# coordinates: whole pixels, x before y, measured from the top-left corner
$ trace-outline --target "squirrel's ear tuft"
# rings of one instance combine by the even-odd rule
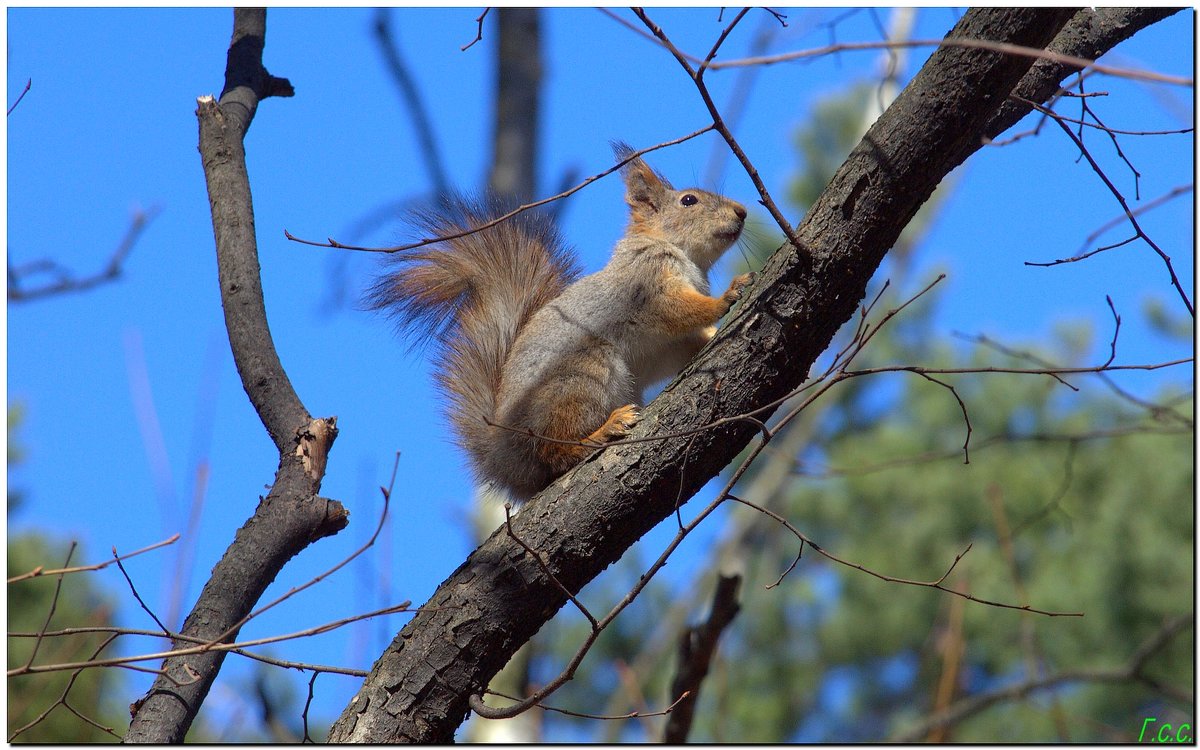
[[[618,161],[621,161],[629,157],[634,153],[634,149],[630,145],[623,141],[617,140],[610,141],[610,145]]]
[[[659,206],[663,200],[664,193],[675,189],[663,175],[652,169],[639,156],[623,165],[621,170],[626,186],[626,201],[631,207],[644,206]],[[618,161],[629,159],[635,152],[631,146],[621,141],[612,141],[611,145]]]

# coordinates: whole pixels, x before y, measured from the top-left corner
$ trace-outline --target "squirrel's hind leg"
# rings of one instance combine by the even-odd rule
[[[539,456],[551,469],[555,475],[561,475],[590,455],[599,447],[625,436],[638,420],[639,416],[637,405],[627,404],[613,410],[601,426],[586,436],[574,435],[545,435],[555,440],[572,441],[576,442],[560,442],[542,441],[537,449]]]
[[[635,404],[627,404],[613,410],[603,425],[585,438],[582,442],[601,445],[623,438],[637,422],[640,416],[638,408]]]

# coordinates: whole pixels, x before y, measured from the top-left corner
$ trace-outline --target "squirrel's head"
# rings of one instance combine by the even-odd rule
[[[678,246],[703,270],[707,270],[740,236],[747,214],[746,210],[740,203],[716,194],[696,188],[676,190],[666,178],[652,169],[640,158],[634,158],[622,168],[626,189],[626,202],[631,210],[629,234],[662,240]],[[618,143],[613,146],[618,159],[627,159],[634,152],[627,145]]]

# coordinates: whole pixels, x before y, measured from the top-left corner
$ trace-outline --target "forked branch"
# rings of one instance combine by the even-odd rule
[[[216,567],[182,628],[181,635],[224,644],[236,639],[237,629],[288,560],[316,540],[336,533],[348,523],[348,514],[339,503],[318,496],[328,452],[336,436],[336,418],[312,419],[295,393],[275,349],[266,320],[249,181],[245,162],[244,137],[263,98],[293,95],[291,83],[268,73],[262,62],[266,28],[266,10],[243,8],[234,10],[233,34],[227,56],[224,89],[218,101],[207,95],[198,100],[200,148],[208,190],[217,252],[219,282],[231,349],[247,395],[279,452],[279,465],[269,495],[261,500]],[[128,742],[181,743],[222,665],[226,651],[218,647],[196,649],[182,638],[173,643],[179,653],[169,656],[149,693],[135,704],[133,720],[124,739]]]

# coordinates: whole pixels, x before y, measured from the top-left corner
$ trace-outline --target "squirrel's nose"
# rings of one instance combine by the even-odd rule
[[[739,205],[735,207],[734,211],[739,220],[744,221],[747,216],[747,212],[745,208]]]

